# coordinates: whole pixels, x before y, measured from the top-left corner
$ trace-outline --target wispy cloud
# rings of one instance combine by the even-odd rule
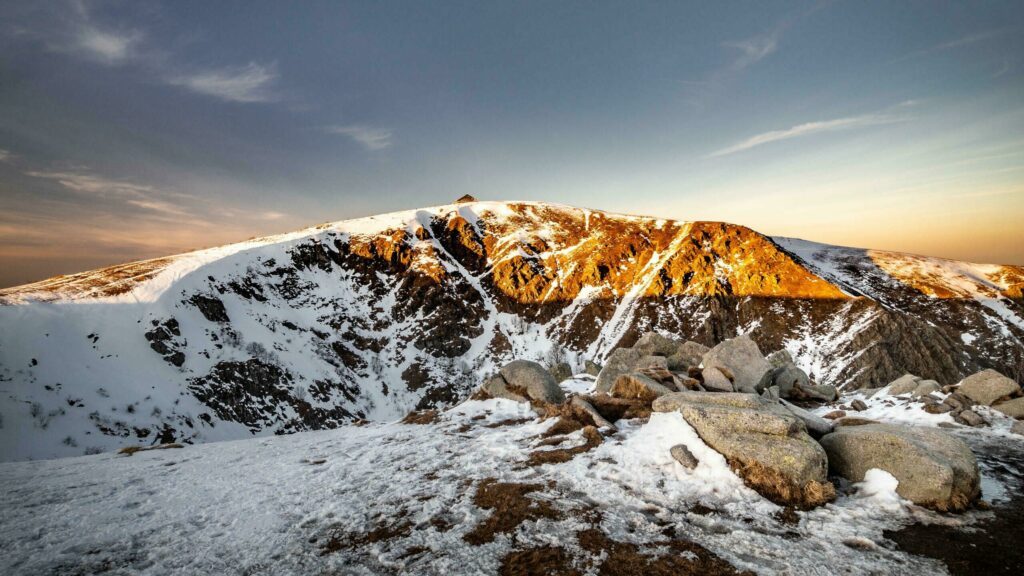
[[[136,31],[122,32],[105,31],[91,25],[85,24],[78,30],[76,42],[74,47],[77,53],[84,54],[95,60],[108,64],[121,64],[134,55],[133,50],[138,44],[142,37],[141,33]]]
[[[185,195],[163,191],[153,186],[134,183],[129,181],[113,179],[82,171],[30,171],[25,173],[33,177],[55,181],[67,189],[77,193],[120,202],[143,211],[165,216],[190,216],[190,212],[184,208],[180,201]]]
[[[20,37],[41,42],[50,50],[88,61],[114,67],[131,67],[142,78],[155,79],[160,83],[180,87],[195,93],[237,103],[271,102],[281,100],[273,88],[279,76],[275,63],[266,64],[253,61],[243,65],[210,66],[199,68],[183,63],[146,32],[145,27],[133,22],[105,20],[93,13],[92,5],[81,0],[69,0],[39,12],[42,18],[18,29]]]
[[[324,129],[328,132],[347,136],[367,149],[371,151],[378,151],[392,146],[393,131],[389,129],[379,128],[362,125],[351,125],[349,126],[331,126]]]
[[[969,34],[961,37],[912,52],[896,59],[892,62],[899,62],[931,54],[960,48],[972,45],[999,37],[1006,33],[1010,30],[1005,28],[1000,28]]]
[[[807,122],[784,129],[770,131],[752,136],[735,144],[711,153],[707,157],[718,157],[732,154],[767,144],[820,133],[846,130],[875,125],[889,124],[905,120],[905,118],[884,113],[871,114],[820,121]]]
[[[202,71],[190,74],[170,76],[166,80],[170,84],[184,87],[196,93],[215,97],[226,101],[246,103],[273,101],[277,99],[270,89],[278,76],[274,65],[263,65],[253,62],[241,67]]]
[[[776,51],[778,47],[779,39],[785,27],[777,26],[772,30],[744,40],[725,42],[721,45],[728,48],[739,50],[739,54],[729,68],[735,71],[740,71],[758,62]]]
[[[0,149],[0,162],[4,163],[8,162],[13,158],[13,154],[8,150],[4,149]]]

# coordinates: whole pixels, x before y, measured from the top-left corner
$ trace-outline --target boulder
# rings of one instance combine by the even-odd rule
[[[894,396],[911,393],[916,389],[919,384],[920,378],[912,374],[905,374],[889,384],[886,388],[887,393]]]
[[[941,403],[936,403],[934,404],[929,404],[923,407],[923,409],[926,413],[935,414],[941,414],[950,412],[954,409],[949,404]]]
[[[838,392],[835,387],[828,385],[808,385],[800,388],[799,391],[804,397],[825,402],[830,402],[835,401],[838,397]]]
[[[572,377],[573,375],[573,371],[571,367],[568,363],[563,362],[554,365],[549,370],[549,371],[556,382],[561,382]]]
[[[868,406],[863,400],[859,399],[855,399],[855,400],[851,402],[851,408],[856,411],[862,411],[867,410]]]
[[[1019,395],[1022,388],[1013,380],[992,369],[988,369],[969,376],[962,381],[958,391],[978,404],[991,405],[1003,397]]]
[[[687,341],[678,347],[677,351],[668,357],[668,367],[672,370],[684,370],[689,367],[699,366],[702,361],[702,357],[710,348],[693,341]]]
[[[530,402],[526,394],[521,394],[510,390],[504,378],[498,374],[490,377],[486,379],[480,389],[490,397],[512,400],[518,402]]]
[[[500,383],[494,378],[489,379],[483,388],[494,397],[508,397],[500,394],[496,394],[491,390],[504,387],[505,392],[512,395],[525,396],[531,399],[557,404],[562,404],[565,400],[564,393],[550,373],[540,364],[526,360],[515,360],[502,367],[499,371]]]
[[[976,412],[972,410],[964,410],[954,416],[954,420],[962,425],[974,427],[985,425],[987,422]]]
[[[694,469],[699,463],[699,461],[684,444],[674,445],[670,450],[670,453],[675,460],[688,469]]]
[[[618,348],[611,353],[597,377],[595,388],[597,392],[608,392],[619,376],[632,372],[641,355],[635,350],[628,348]]]
[[[596,377],[598,376],[601,370],[601,366],[593,361],[587,360],[584,363],[584,373]]]
[[[808,431],[814,436],[819,437],[832,431],[834,427],[834,423],[830,420],[816,415],[784,400],[779,400],[780,404],[803,422]]]
[[[788,398],[799,397],[799,389],[810,386],[810,379],[804,371],[792,364],[786,364],[776,368],[772,371],[772,385],[777,386],[781,397]]]
[[[703,385],[707,390],[723,392],[733,392],[733,384],[725,374],[718,368],[710,367],[712,368],[706,368],[702,371]]]
[[[679,341],[665,337],[655,332],[647,332],[639,338],[632,348],[642,356],[646,356],[650,355],[667,357],[677,352],[681,344]]]
[[[943,402],[951,407],[953,410],[958,411],[966,409],[969,409],[975,405],[975,402],[969,398],[958,392],[954,392],[949,395]]]
[[[765,387],[770,385],[770,374],[772,367],[762,355],[756,343],[747,335],[740,335],[735,338],[723,341],[702,356],[703,368],[727,368],[733,375],[733,389],[740,392],[752,393],[759,392]]]
[[[980,482],[977,462],[969,447],[962,441],[937,429],[872,423],[856,426],[843,426],[819,440],[828,455],[828,462],[834,473],[855,482],[863,481],[865,473],[873,467],[891,473],[898,481],[897,494],[917,504],[942,511],[962,511],[980,495]]]
[[[773,368],[780,368],[786,366],[795,366],[795,362],[791,354],[785,349],[781,349],[770,354],[765,358]]]
[[[933,393],[941,391],[941,387],[935,380],[920,380],[917,386],[911,393],[912,397],[918,398],[926,396]]]
[[[752,394],[738,393],[680,392],[661,396],[653,402],[652,408],[659,412],[678,411],[706,444],[723,455],[748,486],[776,503],[805,507],[817,506],[834,498],[834,489],[827,479],[827,459],[824,451],[807,433],[802,421],[783,407]]]
[[[610,395],[616,398],[631,399],[637,399],[646,402],[652,401],[661,396],[675,391],[649,377],[638,373],[631,373],[619,377],[613,385],[610,391]]]
[[[592,404],[580,396],[573,396],[570,400],[571,406],[587,414],[593,422],[595,427],[602,428],[615,429],[615,426],[597,411]]]
[[[1002,413],[1005,415],[1019,420],[1024,419],[1024,398],[1017,398],[996,404],[992,406],[993,409]]]

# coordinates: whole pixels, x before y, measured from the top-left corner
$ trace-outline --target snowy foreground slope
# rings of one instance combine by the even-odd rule
[[[675,574],[728,574],[746,570],[761,574],[944,574],[942,562],[901,552],[882,532],[921,522],[969,527],[992,517],[990,511],[944,516],[915,507],[895,494],[895,479],[880,470],[864,483],[845,487],[836,503],[790,516],[743,485],[718,454],[706,446],[678,413],[653,414],[649,421],[619,422],[620,430],[597,447],[556,465],[530,463],[531,453],[584,444],[580,430],[569,435],[562,445],[543,446],[542,436],[556,421],[538,419],[529,406],[505,400],[467,401],[426,424],[372,423],[333,430],[141,452],[130,456],[108,454],[44,461],[0,464],[0,573],[26,575],[114,573],[121,574],[497,574],[516,566],[543,571],[573,568],[576,574],[616,573],[614,563],[626,559],[672,567]],[[1020,496],[1022,469],[1013,476],[995,474],[982,457],[984,496],[993,503]],[[988,445],[1010,446],[1020,459],[1024,443],[997,427],[965,431],[980,456]],[[946,417],[869,400],[874,418],[897,415],[918,425],[935,425]],[[682,441],[701,462],[689,471],[670,457],[668,448]],[[480,499],[489,488],[504,498]]]
[[[1018,267],[978,265],[768,238],[739,225],[635,217],[542,203],[469,202],[327,224],[294,233],[73,275],[0,291],[0,461],[78,455],[156,441],[198,442],[337,427],[358,420],[393,421],[412,410],[456,405],[495,368],[512,359],[567,360],[578,371],[586,359],[599,362],[649,329],[710,345],[740,333],[749,333],[766,353],[785,347],[817,382],[849,388],[881,385],[908,371],[947,384],[988,366],[1019,379],[1024,371],[1024,274]]]

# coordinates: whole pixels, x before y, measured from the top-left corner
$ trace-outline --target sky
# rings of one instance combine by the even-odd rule
[[[365,215],[449,203],[466,193],[485,200],[536,200],[668,218],[735,222],[767,234],[984,262],[1024,264],[1024,2],[806,2],[260,2],[48,0],[0,3],[0,288],[115,263],[171,254]]]

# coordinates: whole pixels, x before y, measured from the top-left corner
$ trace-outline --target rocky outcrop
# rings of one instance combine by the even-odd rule
[[[565,394],[548,371],[538,363],[526,360],[515,360],[503,366],[497,374],[487,379],[482,386],[482,390],[492,397],[523,401],[535,400],[559,405],[565,401]]]
[[[852,481],[862,481],[867,470],[877,468],[892,474],[899,482],[897,494],[917,504],[943,511],[961,511],[980,496],[980,482],[977,462],[969,447],[962,441],[937,429],[879,424],[866,424],[858,426],[843,426],[819,440],[828,455],[828,462],[833,472]]]
[[[660,412],[678,411],[708,446],[722,454],[733,468],[749,486],[767,498],[781,504],[810,507],[819,505],[834,498],[834,490],[826,477],[828,464],[824,450],[807,434],[804,424],[786,409],[748,393],[680,392],[661,396],[652,403],[653,410]]]

